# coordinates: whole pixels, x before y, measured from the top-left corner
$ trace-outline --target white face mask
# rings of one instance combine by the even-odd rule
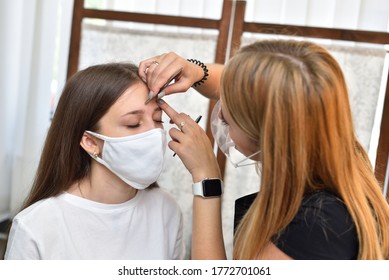
[[[231,148],[235,148],[235,144],[231,138],[230,138],[228,125],[219,118],[219,113],[222,107],[219,100],[215,105],[212,112],[211,119],[211,128],[213,136],[220,150],[224,153],[231,163],[235,168],[243,166],[252,165],[257,162],[249,160],[254,156],[260,153],[260,151],[256,152],[248,157],[243,155],[235,149],[235,151],[231,151]],[[234,153],[235,158],[233,159],[231,158]]]
[[[141,190],[146,188],[157,180],[162,172],[166,147],[166,131],[160,128],[155,128],[143,133],[117,138],[109,137],[90,131],[86,132],[104,141],[102,154],[102,158],[91,155],[95,160],[106,167],[126,183],[134,188]]]

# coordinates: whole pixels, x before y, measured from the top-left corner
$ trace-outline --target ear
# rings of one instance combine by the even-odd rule
[[[92,155],[99,155],[100,153],[100,147],[97,142],[98,140],[91,135],[86,132],[84,132],[80,142],[80,146],[88,153]]]

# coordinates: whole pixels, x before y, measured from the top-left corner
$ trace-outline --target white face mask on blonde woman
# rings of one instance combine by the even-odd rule
[[[248,156],[240,155],[236,155],[236,152],[232,151],[231,149],[236,147],[236,145],[230,136],[229,131],[229,125],[221,118],[220,114],[221,108],[221,104],[219,100],[214,107],[211,117],[211,127],[212,133],[217,144],[220,149],[226,156],[235,168],[243,166],[252,165],[257,162],[249,160],[260,152],[258,151]]]

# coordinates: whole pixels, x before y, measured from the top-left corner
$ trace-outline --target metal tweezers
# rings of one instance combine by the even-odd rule
[[[146,100],[145,104],[148,104],[152,99],[157,98],[158,94],[160,93],[175,79],[180,75],[183,69],[182,67],[181,67],[178,72],[173,75],[168,79],[167,83],[162,86],[159,91],[157,95],[153,96],[154,97],[150,97]]]

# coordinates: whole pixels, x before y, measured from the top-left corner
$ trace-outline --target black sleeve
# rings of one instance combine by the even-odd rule
[[[235,201],[234,223],[234,233],[235,233],[240,222],[243,217],[244,216],[254,200],[256,199],[257,193],[253,193],[240,198]]]
[[[293,220],[274,242],[277,247],[292,258],[300,260],[327,260],[356,259],[358,252],[358,241],[354,223],[345,206],[340,200],[333,195],[326,192],[319,192],[303,200],[302,206]]]

